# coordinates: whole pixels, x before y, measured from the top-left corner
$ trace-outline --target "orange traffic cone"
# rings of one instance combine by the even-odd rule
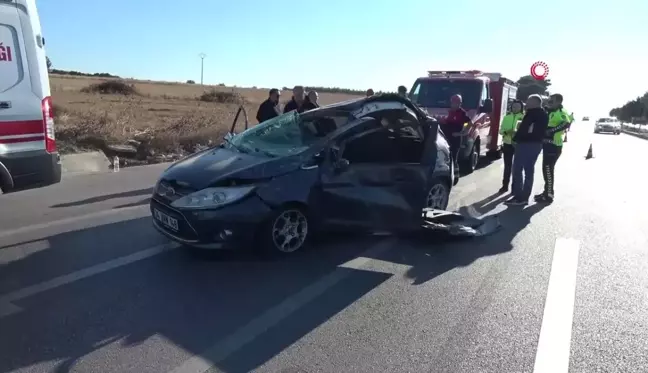
[[[591,142],[587,153],[585,157],[585,159],[589,159],[594,158],[593,154],[593,150]]]

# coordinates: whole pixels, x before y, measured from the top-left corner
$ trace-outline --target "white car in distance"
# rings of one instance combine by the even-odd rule
[[[605,133],[603,132],[612,133],[618,136],[621,132],[621,125],[618,119],[614,118],[604,117],[605,118],[600,118],[595,122],[594,133]]]

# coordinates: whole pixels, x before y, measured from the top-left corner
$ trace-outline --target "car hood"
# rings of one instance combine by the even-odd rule
[[[448,116],[449,110],[448,108],[438,108],[422,107],[423,110],[430,116],[440,121],[444,119]],[[466,110],[466,112],[469,118],[474,118],[477,114],[477,110],[473,109],[474,110]]]
[[[162,174],[161,179],[193,190],[198,190],[213,186],[227,180],[261,180],[281,175],[298,169],[301,164],[300,158],[295,156],[274,158],[240,153],[236,151],[219,147],[197,153],[172,165]]]

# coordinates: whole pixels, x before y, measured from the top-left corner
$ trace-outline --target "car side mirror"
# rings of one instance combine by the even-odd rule
[[[342,159],[338,159],[334,164],[334,167],[337,173],[338,172],[342,172],[348,169],[350,165],[350,163],[347,159],[341,158]]]
[[[480,112],[485,113],[491,113],[493,110],[493,103],[492,99],[486,99],[480,109]]]

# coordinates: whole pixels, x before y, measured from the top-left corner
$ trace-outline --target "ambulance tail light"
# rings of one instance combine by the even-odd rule
[[[43,99],[41,104],[43,119],[43,127],[45,138],[45,148],[48,153],[55,153],[57,149],[55,138],[54,127],[54,110],[51,97],[49,96]]]

